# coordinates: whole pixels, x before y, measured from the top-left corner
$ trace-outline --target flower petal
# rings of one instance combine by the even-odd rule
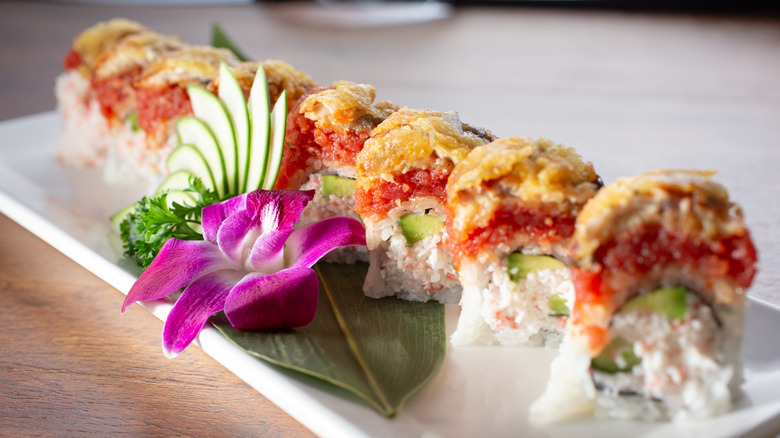
[[[248,194],[243,194],[219,203],[207,206],[202,209],[201,220],[203,231],[204,240],[216,244],[218,231],[224,220],[237,212],[246,210]]]
[[[203,327],[210,316],[224,308],[226,299],[234,285],[241,279],[241,273],[223,270],[199,277],[187,287],[172,308],[166,320],[163,330],[163,348],[167,357],[174,357],[183,351],[194,339]]]
[[[124,300],[121,311],[123,311],[131,304],[137,301],[147,301],[161,298],[189,284],[196,278],[208,273],[233,266],[212,243],[205,241],[186,241],[175,239],[170,239],[162,246],[161,250],[149,266],[133,285]]]
[[[280,231],[292,231],[294,226],[300,218],[302,211],[314,195],[314,190],[304,191],[275,191],[257,190],[248,194],[247,201],[247,208],[261,213],[260,221],[268,221],[267,215],[273,215],[275,224],[274,228]]]
[[[250,252],[246,261],[246,271],[260,272],[269,274],[277,272],[284,268],[284,251],[285,243],[292,231],[284,231],[271,230],[260,236],[255,242]]]
[[[366,245],[365,228],[358,220],[347,217],[336,217],[309,224],[294,231],[287,240],[286,255],[287,265],[291,267],[310,267],[322,257],[335,248],[352,245]]]
[[[248,263],[249,269],[274,272],[282,267],[281,261],[284,241],[299,219],[303,209],[313,197],[313,191],[276,191],[256,190],[252,192],[203,208],[202,220],[204,239],[217,244],[222,252],[235,263],[240,263],[248,256],[251,248],[254,255],[253,260]],[[279,266],[273,271],[269,271],[263,266]]]
[[[261,231],[258,225],[258,217],[245,210],[234,213],[225,219],[219,228],[216,239],[218,247],[223,254],[237,264],[241,266],[244,256],[244,252],[249,253],[250,249],[259,236]]]
[[[296,268],[281,271],[275,274],[265,276],[255,273],[248,275],[233,288],[225,303],[225,313],[233,327],[240,330],[256,330],[276,328],[288,328],[304,326],[312,321],[316,313],[319,289],[317,275],[311,268]]]

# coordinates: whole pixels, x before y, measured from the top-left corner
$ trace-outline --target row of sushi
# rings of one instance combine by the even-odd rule
[[[78,165],[106,164],[107,178],[122,178],[128,170],[153,180],[164,175],[163,159],[175,144],[175,118],[191,113],[185,87],[193,82],[216,91],[219,62],[228,64],[247,95],[259,65],[265,69],[272,102],[286,89],[289,109],[284,154],[275,189],[316,189],[316,195],[303,214],[304,223],[344,215],[360,218],[366,226],[367,248],[346,248],[331,256],[330,262],[370,261],[364,291],[369,296],[460,304],[461,312],[452,345],[497,344],[560,348],[546,393],[531,407],[534,419],[555,420],[586,413],[608,418],[681,419],[714,416],[729,410],[742,378],[739,353],[746,291],[755,276],[757,255],[741,211],[708,171],[658,171],[618,180],[604,187],[594,168],[571,149],[544,139],[496,138],[491,132],[461,122],[457,113],[401,108],[388,101],[377,101],[373,86],[343,81],[324,87],[282,61],[241,62],[228,50],[182,44],[177,38],[160,35],[132,21],[117,19],[96,24],[77,37],[65,61],[65,72],[58,78],[57,93],[65,124],[60,159]]]

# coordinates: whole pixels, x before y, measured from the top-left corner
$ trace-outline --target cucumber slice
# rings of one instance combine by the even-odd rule
[[[516,281],[527,278],[529,274],[540,271],[550,269],[557,269],[565,267],[562,262],[550,256],[532,255],[523,254],[518,251],[509,255],[507,259],[507,263],[508,273],[511,280]]]
[[[197,201],[193,195],[189,192],[182,190],[173,189],[166,192],[166,202],[169,208],[173,207],[173,203],[177,203],[181,205],[186,205],[193,206],[197,204]]]
[[[202,121],[194,117],[186,116],[180,118],[177,124],[177,133],[180,145],[190,145],[200,151],[211,176],[213,187],[221,196],[228,192],[229,187],[227,179],[224,159],[217,140],[210,128]],[[188,169],[184,167],[171,168],[169,164],[168,170],[172,172],[179,169]],[[201,178],[202,172],[198,172],[193,169],[189,169]]]
[[[190,84],[187,88],[195,117],[206,123],[213,134],[222,156],[226,182],[226,193],[237,194],[238,178],[237,148],[235,135],[232,120],[225,105],[214,95],[202,87]]]
[[[220,189],[225,186],[221,184],[217,185],[210,166],[203,153],[197,148],[188,144],[182,144],[174,149],[169,155],[166,162],[167,169],[173,173],[183,170],[190,173],[201,179],[201,180],[208,189],[215,190],[220,194],[224,194]]]
[[[323,196],[328,197],[334,195],[344,197],[349,197],[354,196],[356,189],[356,180],[351,178],[341,177],[337,175],[324,175],[322,178],[322,184],[321,191]]]
[[[169,209],[172,208],[174,203],[186,206],[193,206],[197,205],[197,200],[191,192],[175,189],[167,191],[166,198],[166,203]],[[202,226],[197,223],[188,223],[187,225],[196,232],[202,233]]]
[[[630,371],[636,365],[641,364],[641,358],[637,357],[633,350],[633,344],[623,338],[618,337],[612,340],[597,357],[593,358],[591,362],[591,367],[596,370],[602,371],[608,373],[614,373]],[[619,356],[623,360],[618,360]]]
[[[248,155],[248,164],[246,190],[249,191],[262,188],[262,183],[265,177],[268,159],[270,136],[270,106],[268,85],[264,69],[261,65],[256,73],[249,97],[249,109],[251,117],[251,131]]]
[[[127,216],[129,214],[135,209],[136,205],[135,203],[122,208],[112,215],[111,215],[109,219],[112,227],[116,232],[120,232],[120,226],[123,221]]]
[[[236,170],[236,178],[237,184],[235,193],[244,193],[246,190],[246,181],[249,162],[250,126],[247,103],[244,97],[243,91],[235,77],[230,70],[226,63],[221,62],[220,67],[220,79],[218,89],[218,96],[223,101],[233,123],[237,155],[236,156],[237,167]]]
[[[276,181],[281,165],[283,153],[286,127],[287,111],[287,95],[286,90],[281,93],[271,113],[271,144],[265,178],[262,183],[262,188],[268,190],[272,190]]]
[[[425,214],[424,215],[414,214],[406,214],[400,218],[400,226],[403,234],[407,241],[407,245],[411,245],[427,237],[435,234],[441,232],[444,226],[444,222],[437,217]]]
[[[194,173],[187,169],[179,169],[169,175],[160,185],[157,190],[156,195],[158,196],[166,191],[177,190],[183,190],[189,187],[190,178],[197,177]]]
[[[620,310],[620,314],[633,311],[649,311],[663,315],[673,320],[682,320],[686,318],[688,312],[687,297],[689,292],[684,286],[674,286],[661,288],[645,294],[637,296],[628,301]]]

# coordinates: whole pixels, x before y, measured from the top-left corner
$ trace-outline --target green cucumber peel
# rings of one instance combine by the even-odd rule
[[[250,131],[250,121],[248,107],[243,91],[235,77],[226,63],[220,62],[220,80],[218,88],[218,97],[224,104],[230,118],[236,154],[235,183],[235,193],[242,193],[246,191],[246,179],[249,166]]]
[[[271,138],[265,177],[262,183],[262,188],[266,190],[272,190],[274,186],[280,170],[283,154],[286,128],[287,110],[287,91],[283,91],[275,104],[270,116],[271,124]]]
[[[284,147],[287,113],[287,93],[283,90],[272,111],[269,99],[269,90],[264,68],[259,66],[247,101],[244,97],[244,92],[227,64],[220,63],[220,81],[216,96],[200,86],[190,85],[187,89],[193,109],[193,116],[183,116],[176,122],[178,145],[171,153],[167,161],[168,172],[173,173],[177,171],[188,172],[201,179],[208,188],[216,191],[221,198],[227,198],[258,189],[272,190],[280,170]]]
[[[197,119],[201,120],[208,126],[217,142],[223,158],[226,182],[226,188],[225,193],[238,194],[238,156],[235,131],[233,125],[233,121],[224,102],[209,91],[197,85],[189,85],[187,89],[194,115]]]
[[[248,103],[251,125],[251,131],[248,156],[248,169],[246,185],[246,190],[260,189],[265,178],[268,159],[269,146],[271,137],[271,126],[270,113],[269,90],[264,69],[261,65],[257,71],[250,92]]]
[[[224,194],[224,173],[221,172],[221,166],[211,166],[207,157],[202,148],[189,144],[179,144],[169,155],[166,161],[166,165],[171,174],[181,170],[192,174],[198,177],[203,183],[206,188],[215,191],[221,195]],[[212,144],[207,150],[213,160],[219,160],[217,154],[216,145]],[[220,173],[214,174],[215,171]]]

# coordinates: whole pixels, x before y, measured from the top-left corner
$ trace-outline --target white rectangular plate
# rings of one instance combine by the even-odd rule
[[[745,375],[744,391],[733,412],[711,420],[681,424],[662,424],[584,420],[539,428],[528,423],[528,407],[543,391],[554,351],[539,349],[491,347],[450,348],[439,372],[420,392],[413,396],[397,417],[388,420],[369,408],[337,396],[324,385],[311,384],[282,373],[240,350],[210,327],[199,335],[199,344],[207,353],[318,435],[338,437],[459,437],[488,436],[564,437],[571,436],[600,438],[630,436],[662,437],[675,436],[759,436],[780,430],[780,347],[775,340],[780,330],[780,307],[752,299],[747,314],[743,352]],[[60,166],[56,157],[61,121],[55,112],[0,122],[0,211],[124,293],[128,291],[135,278],[117,265],[119,251],[118,236],[110,231],[108,216],[119,208],[138,199],[129,188],[106,188],[98,171],[77,171]],[[171,305],[162,301],[144,305],[163,321]],[[448,333],[452,331],[458,307],[450,306],[447,310]]]

